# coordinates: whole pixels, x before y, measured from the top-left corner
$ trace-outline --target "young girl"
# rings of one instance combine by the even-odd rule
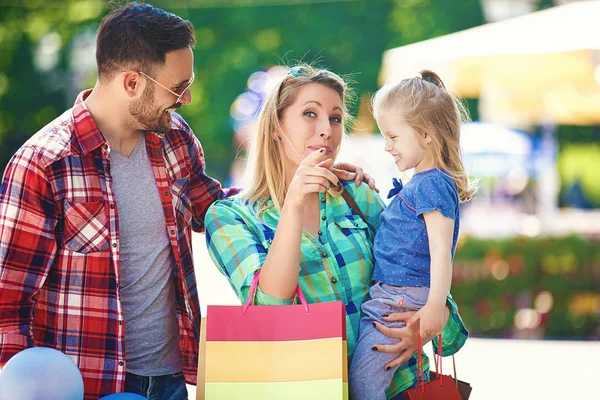
[[[414,176],[404,185],[394,178],[394,188],[387,197],[394,197],[381,216],[381,224],[374,241],[375,262],[373,279],[376,283],[370,288],[370,300],[363,303],[359,337],[349,375],[349,385],[352,400],[386,399],[386,392],[398,367],[392,361],[399,355],[391,352],[387,346],[396,343],[377,329],[376,323],[396,328],[403,326],[404,322],[389,323],[385,318],[392,312],[418,311],[406,324],[420,322],[421,337],[432,337],[440,334],[444,326],[444,316],[446,300],[451,284],[452,271],[451,266],[459,230],[459,203],[470,199],[474,193],[462,164],[459,144],[462,106],[446,89],[440,78],[433,72],[426,70],[421,72],[421,77],[406,79],[395,85],[385,85],[373,98],[373,112],[386,143],[385,150],[391,154],[399,170],[404,171],[414,168]],[[410,375],[405,379],[416,381],[416,376]]]

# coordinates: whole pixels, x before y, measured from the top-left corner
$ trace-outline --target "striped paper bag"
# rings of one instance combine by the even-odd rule
[[[245,306],[208,306],[206,325],[204,388],[205,400],[239,399],[282,400],[303,399],[348,400],[346,329],[345,307],[341,302],[316,303],[308,305],[298,286],[297,293],[302,305],[250,306],[258,283],[258,273],[253,280],[248,301]]]

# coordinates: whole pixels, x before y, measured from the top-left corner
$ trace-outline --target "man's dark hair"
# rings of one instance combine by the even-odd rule
[[[103,19],[98,30],[96,56],[99,80],[110,81],[118,73],[126,68],[139,69],[153,76],[164,63],[166,53],[195,45],[194,28],[190,22],[166,11],[148,4],[134,2],[114,10]]]

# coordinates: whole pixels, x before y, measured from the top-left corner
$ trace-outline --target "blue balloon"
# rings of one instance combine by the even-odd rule
[[[99,400],[149,400],[145,397],[137,394],[131,393],[116,393],[106,396],[103,397]]]
[[[18,353],[9,360],[0,372],[0,400],[37,400],[41,399],[48,400],[82,400],[84,396],[84,386],[80,372],[74,362],[64,354],[54,349],[43,347],[36,347],[27,349]]]

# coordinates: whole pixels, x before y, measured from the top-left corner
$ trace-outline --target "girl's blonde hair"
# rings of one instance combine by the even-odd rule
[[[430,70],[423,70],[420,77],[404,79],[398,83],[384,85],[374,96],[372,102],[373,113],[376,119],[385,114],[396,113],[400,114],[411,128],[424,138],[428,135],[432,138],[431,144],[435,162],[451,176],[456,185],[460,202],[467,201],[471,199],[476,190],[475,184],[469,180],[462,161],[460,145],[461,122],[469,120],[466,109],[458,97],[449,92],[438,75]]]
[[[320,84],[333,90],[339,95],[342,101],[343,115],[343,133],[350,122],[347,110],[347,101],[350,95],[349,89],[343,79],[328,70],[314,68],[306,64],[293,66],[269,94],[262,106],[258,116],[256,133],[251,148],[246,166],[246,170],[250,179],[250,183],[241,195],[250,202],[258,205],[259,214],[263,211],[265,205],[270,198],[277,210],[281,210],[287,191],[285,166],[282,141],[287,139],[281,123],[283,113],[296,99],[299,91],[302,87],[314,83]],[[339,151],[339,145],[331,157],[335,159]]]

